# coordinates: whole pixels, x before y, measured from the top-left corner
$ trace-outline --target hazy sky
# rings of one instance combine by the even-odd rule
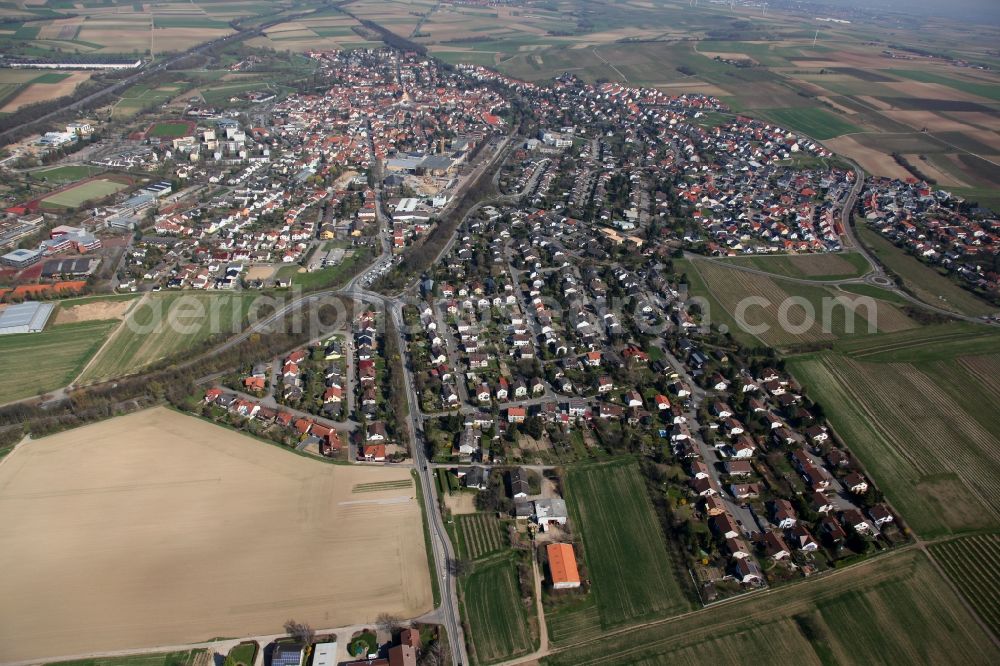
[[[903,12],[918,12],[924,15],[944,16],[962,21],[1000,23],[1000,0],[829,0],[831,4],[855,5],[873,9],[884,8],[892,11]]]

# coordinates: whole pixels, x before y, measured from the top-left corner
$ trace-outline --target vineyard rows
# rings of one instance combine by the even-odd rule
[[[1000,636],[1000,577],[996,574],[1000,568],[1000,534],[987,534],[960,538],[931,546],[930,550],[933,557],[945,571],[948,577],[966,598],[982,619],[996,635]]]
[[[479,559],[504,549],[502,526],[500,520],[494,516],[484,514],[458,515],[456,521],[458,528],[458,544],[460,556],[467,559]]]

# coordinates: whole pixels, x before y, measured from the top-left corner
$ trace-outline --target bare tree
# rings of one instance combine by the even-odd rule
[[[443,644],[439,639],[430,643],[422,652],[418,660],[418,666],[442,666],[449,662],[449,650],[448,646]]]
[[[284,623],[284,631],[305,645],[310,645],[314,642],[315,632],[308,623],[302,623],[298,622],[293,619],[290,619]]]
[[[385,612],[383,612],[376,617],[376,625],[380,631],[393,635],[401,629],[401,620],[398,616]]]
[[[464,575],[470,571],[471,567],[468,560],[460,559],[449,559],[447,563],[448,569],[453,576],[459,577]]]

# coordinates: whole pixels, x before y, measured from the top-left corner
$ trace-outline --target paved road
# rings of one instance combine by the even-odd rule
[[[409,413],[409,447],[421,485],[425,511],[430,529],[435,572],[442,590],[442,604],[431,616],[437,618],[446,628],[454,663],[461,666],[469,663],[458,607],[457,582],[449,570],[449,564],[456,556],[437,507],[436,485],[432,479],[433,469],[428,463],[423,444],[423,424],[410,367],[404,362],[403,367]],[[389,222],[382,215],[380,197],[376,209],[382,253],[375,261],[341,288],[316,292],[299,297],[285,304],[269,316],[256,322],[245,330],[210,351],[179,364],[178,367],[187,367],[205,358],[229,349],[278,323],[287,316],[307,305],[330,297],[347,296],[381,307],[382,311],[393,318],[399,349],[406,349],[403,337],[402,296],[417,286],[419,280],[414,280],[407,288],[392,297],[368,291],[362,287],[383,263],[393,258],[388,236],[382,232]],[[506,155],[506,149],[514,137],[508,136],[502,140],[492,157],[477,167],[479,171],[492,168]],[[521,194],[504,195],[475,204],[462,221],[483,205],[516,201],[534,184],[529,182]],[[438,256],[438,261],[453,245],[457,234],[453,234]],[[326,422],[339,429],[350,424]]]

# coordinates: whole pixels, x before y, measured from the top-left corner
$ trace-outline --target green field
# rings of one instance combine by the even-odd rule
[[[995,313],[998,309],[963,288],[949,277],[943,275],[933,268],[924,264],[864,225],[858,225],[857,231],[859,238],[885,267],[896,275],[907,289],[918,298],[928,303],[944,309],[967,315],[976,316]]]
[[[852,252],[840,253],[737,257],[725,259],[727,263],[754,268],[781,276],[820,281],[847,279],[861,277],[872,269],[861,253]]]
[[[948,577],[973,607],[981,619],[988,625],[995,635],[1000,635],[1000,578],[996,575],[1000,567],[1000,534],[993,533],[960,538],[931,545],[930,551],[933,558],[946,573]]]
[[[790,358],[787,366],[811,397],[822,405],[837,433],[866,466],[883,491],[913,529],[925,538],[1000,526],[1000,380],[1000,336],[986,329],[953,325],[923,328],[921,337],[910,331],[884,338],[867,350],[860,343],[844,353],[827,352]]]
[[[911,80],[926,83],[935,83],[950,87],[956,90],[1000,102],[1000,86],[984,82],[975,82],[941,74],[920,70],[902,70],[892,69],[885,72]]]
[[[571,508],[571,519],[582,536],[588,576],[592,582],[592,593],[596,598],[602,626],[608,628],[638,621],[680,613],[689,609],[690,604],[678,580],[672,557],[667,550],[661,526],[646,492],[642,475],[635,462],[617,462],[608,464],[572,468],[566,476],[566,496]]]
[[[372,257],[371,250],[364,248],[357,248],[339,264],[310,272],[299,272],[300,266],[296,264],[282,266],[278,271],[275,277],[291,279],[293,286],[309,291],[326,288],[333,288],[341,286],[349,280],[369,264]]]
[[[130,187],[127,184],[104,178],[98,178],[42,198],[41,207],[76,208],[87,201],[96,201]]]
[[[455,516],[457,538],[456,548],[460,558],[476,560],[504,550],[507,539],[503,532],[503,526],[497,517],[492,515],[482,514],[472,514]]]
[[[846,134],[860,131],[860,129],[830,112],[818,107],[810,108],[790,108],[762,109],[759,113],[783,126],[803,133],[817,140],[829,139]]]
[[[725,325],[741,343],[756,338],[768,345],[781,348],[790,348],[796,345],[829,342],[844,338],[864,337],[913,328],[919,325],[891,303],[853,295],[828,287],[788,281],[775,277],[739,270],[720,261],[700,259],[686,262],[679,267],[688,277],[692,295],[706,298],[702,308],[703,316],[716,325]],[[818,256],[816,261],[831,261],[831,257]],[[837,258],[852,271],[851,262]],[[742,315],[742,326],[736,319]],[[793,260],[806,260],[805,256]]]
[[[746,595],[735,602],[707,608],[685,616],[608,635],[593,633],[586,642],[543,658],[542,663],[548,666],[595,666],[608,663],[653,665],[658,664],[824,664],[994,664],[997,650],[922,552],[910,550],[879,557],[836,574],[774,589],[771,593]]]
[[[253,666],[258,647],[255,643],[241,643],[230,650],[222,666]]]
[[[189,124],[182,122],[160,122],[153,125],[148,134],[149,137],[158,137],[173,138],[186,136],[190,129]]]
[[[869,284],[857,283],[859,284],[844,284],[839,286],[840,290],[859,295],[868,296],[902,306],[908,305],[909,302],[898,293]]]
[[[55,84],[64,80],[70,76],[68,73],[54,72],[48,72],[32,80],[31,83]]]
[[[115,657],[95,658],[58,662],[50,662],[59,666],[193,666],[198,656],[205,653],[206,649],[193,649],[195,650],[144,654]]]
[[[602,631],[600,615],[593,595],[586,596],[569,604],[561,604],[554,608],[546,608],[545,612],[546,622],[550,642],[555,645],[570,645],[590,638]]]
[[[30,172],[30,178],[52,182],[69,183],[102,173],[104,169],[100,167],[85,165],[70,165]]]
[[[134,373],[154,362],[177,355],[202,343],[214,334],[224,337],[241,330],[252,299],[238,294],[225,294],[178,292],[150,295],[149,299],[133,307],[123,325],[97,357],[80,379],[86,382],[101,381]]]
[[[116,324],[110,321],[92,321],[73,324],[65,324],[51,327],[40,333],[21,334],[0,336],[0,356],[3,360],[4,371],[0,382],[0,403],[21,399],[66,386],[76,377]]]
[[[462,605],[469,628],[467,639],[471,643],[470,656],[475,664],[490,664],[530,653],[534,647],[525,609],[521,601],[516,569],[512,561],[507,558],[475,566],[475,570],[462,581]]]

